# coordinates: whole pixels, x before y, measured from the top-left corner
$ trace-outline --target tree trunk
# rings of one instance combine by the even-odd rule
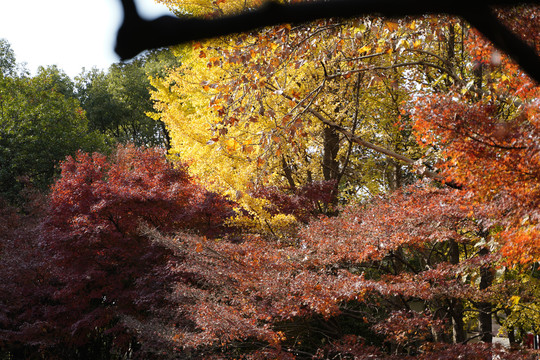
[[[171,150],[172,145],[171,144],[171,139],[169,131],[166,126],[165,123],[161,122],[161,130],[163,134],[163,138],[165,149],[166,147],[167,152]]]
[[[403,184],[403,177],[401,165],[395,161],[389,160],[389,165],[390,165],[386,172],[386,176],[388,184],[388,187],[391,192],[396,190],[400,188]]]
[[[339,164],[336,160],[338,154],[339,148],[339,135],[338,131],[334,128],[329,126],[325,126],[324,129],[323,139],[324,143],[323,148],[323,175],[325,180],[336,180],[339,175]]]
[[[479,323],[481,338],[482,341],[488,343],[492,343],[493,337],[492,330],[492,304],[489,302],[478,302],[479,318]],[[488,266],[483,266],[480,270],[480,284],[479,289],[484,290],[488,288],[492,283],[494,278],[493,269]],[[490,250],[483,248],[479,253],[480,257],[488,254]]]
[[[452,337],[453,343],[460,343],[465,342],[467,337],[463,320],[464,316],[464,310],[463,303],[461,299],[452,299],[450,302],[450,307],[449,311],[452,319]],[[459,253],[459,244],[455,240],[451,239],[449,242],[449,256],[451,264],[458,264],[460,260]]]
[[[511,347],[515,347],[517,343],[515,336],[514,327],[508,327],[507,329],[507,333],[509,341]]]
[[[331,180],[336,180],[332,193],[332,197],[331,205],[337,205],[338,193],[338,184],[340,176],[339,162],[336,160],[339,150],[340,145],[339,132],[334,127],[326,126],[325,125],[324,130],[323,160],[322,167],[324,179],[328,181]]]
[[[287,180],[289,184],[290,189],[294,191],[296,190],[296,185],[293,176],[291,167],[283,155],[282,157],[282,166],[284,173],[285,177]]]
[[[447,60],[452,64],[455,56],[455,31],[454,26],[455,25],[451,24],[448,26],[448,30],[449,36],[448,34],[447,51]]]

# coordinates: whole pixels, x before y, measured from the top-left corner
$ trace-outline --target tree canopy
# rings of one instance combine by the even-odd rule
[[[44,190],[50,185],[57,174],[56,165],[68,155],[75,154],[78,150],[93,151],[105,149],[105,138],[89,130],[87,119],[75,95],[73,82],[62,71],[55,67],[48,68],[40,68],[36,76],[18,75],[11,71],[0,77],[0,193],[5,197],[12,198],[17,196],[23,188],[29,186]]]
[[[90,129],[102,133],[123,144],[132,143],[137,145],[170,147],[168,131],[162,122],[153,120],[146,115],[153,109],[149,94],[150,85],[149,76],[159,76],[165,73],[168,68],[176,66],[178,60],[165,50],[147,53],[130,62],[114,64],[106,71],[96,69],[80,74],[77,78],[77,95],[88,119]]]

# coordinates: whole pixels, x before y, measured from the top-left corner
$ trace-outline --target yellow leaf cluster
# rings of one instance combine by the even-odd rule
[[[342,186],[352,197],[358,196],[360,186],[364,193],[371,194],[386,190],[379,179],[386,178],[389,165],[364,149],[354,149],[346,136],[329,134],[328,127],[314,115],[313,110],[364,139],[389,147],[394,142],[402,142],[400,132],[396,125],[403,92],[399,85],[401,69],[386,76],[369,70],[373,66],[385,66],[392,51],[392,40],[387,33],[395,30],[395,24],[368,20],[329,26],[327,31],[311,25],[298,27],[284,26],[266,29],[254,34],[247,34],[207,41],[178,48],[177,53],[182,59],[183,65],[164,79],[153,79],[157,115],[171,131],[173,153],[189,163],[191,172],[213,190],[240,202],[243,207],[267,220],[270,216],[264,212],[265,202],[249,195],[260,185],[296,189],[313,181],[339,179],[347,183]],[[170,5],[182,9],[193,4],[169,0]],[[227,2],[204,2],[208,8],[223,5]],[[332,165],[347,176],[340,177],[335,169],[327,170]]]
[[[216,15],[218,16],[231,14],[250,9],[260,6],[263,2],[260,0],[241,1],[237,0],[192,0],[188,1],[178,0],[154,0],[158,3],[164,4],[172,11],[180,15],[203,16]]]

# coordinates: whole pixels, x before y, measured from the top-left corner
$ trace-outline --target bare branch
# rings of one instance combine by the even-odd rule
[[[305,105],[299,104],[303,107],[310,113],[326,125],[337,130],[348,138],[352,142],[403,162],[409,166],[413,166],[417,163],[414,160],[390,150],[369,142],[354,134],[345,128],[327,118],[319,112]],[[457,184],[452,181],[448,181],[438,173],[426,169],[419,174],[419,175],[427,177],[441,182],[452,188],[461,188],[461,185]],[[281,95],[282,96],[289,100],[293,100],[293,98],[283,92]]]
[[[351,70],[328,75],[326,77],[327,80],[332,80],[332,79],[357,73],[374,70],[387,70],[401,67],[416,66],[418,65],[423,66],[435,68],[448,75],[455,81],[453,82],[463,85],[463,81],[455,74],[450,70],[436,64],[424,61],[416,61],[412,62],[399,63],[386,66],[369,66],[364,68]]]

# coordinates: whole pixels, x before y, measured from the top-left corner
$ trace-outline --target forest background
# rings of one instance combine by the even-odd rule
[[[19,66],[7,41],[0,41],[0,279],[0,357],[7,359],[128,359],[133,358],[254,359],[471,358],[534,359],[534,351],[526,350],[525,335],[539,332],[540,107],[538,87],[518,66],[460,19],[440,16],[393,19],[366,17],[351,20],[329,19],[301,25],[285,25],[148,52],[130,62],[112,65],[108,71],[91,70],[72,80],[56,67],[43,68],[33,77]],[[254,8],[260,3],[228,0],[187,2],[159,0],[181,16],[216,17]],[[497,8],[497,17],[540,51],[539,7]],[[500,325],[500,335],[508,338],[509,348],[493,346],[494,324]]]

